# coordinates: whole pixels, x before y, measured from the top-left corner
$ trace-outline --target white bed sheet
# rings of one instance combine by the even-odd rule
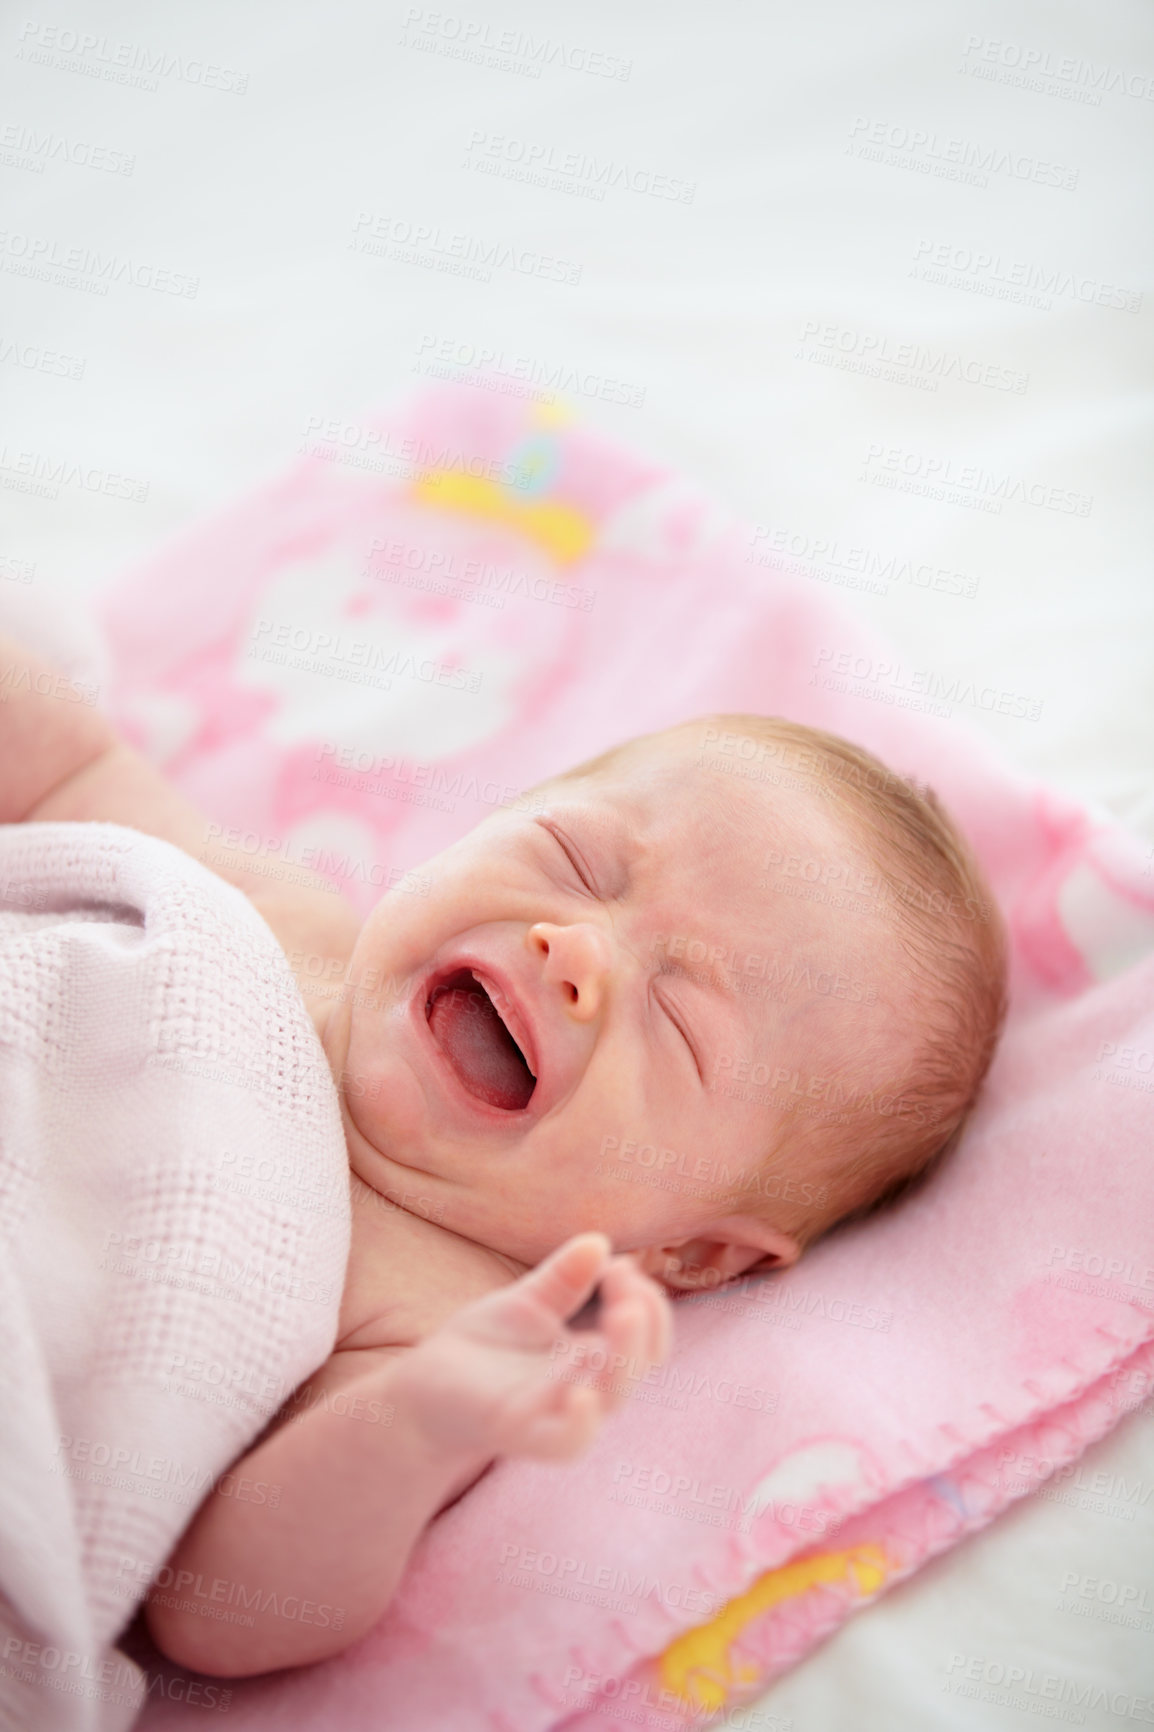
[[[0,374],[5,405],[0,582],[9,596],[90,599],[162,540],[271,475],[327,423],[354,443],[366,411],[452,354],[470,377],[483,351],[512,377],[561,378],[589,422],[688,469],[801,563],[803,574],[861,608],[896,641],[907,671],[975,693],[957,707],[1023,767],[1154,836],[1154,726],[1150,352],[1154,17],[1138,0],[1113,5],[819,0],[812,7],[583,5],[504,0],[456,11],[354,0],[323,8],[293,0],[197,5],[36,0],[1,26]],[[1112,1604],[1085,1580],[1136,1587],[1154,1607],[1154,1417],[1138,1413],[1084,1459],[1085,1487],[1036,1498],[862,1615],[734,1724],[762,1729],[1014,1728],[1050,1705],[1002,1706],[962,1674],[986,1661],[1154,1696],[1148,1631],[1108,1622]],[[497,243],[517,257],[482,280],[434,265]],[[1063,1713],[1094,1729],[1121,1724],[1116,1705]],[[401,254],[378,257],[351,244],[375,232]],[[403,256],[402,238],[426,228],[424,264]],[[540,258],[562,261],[573,282],[532,274]]]

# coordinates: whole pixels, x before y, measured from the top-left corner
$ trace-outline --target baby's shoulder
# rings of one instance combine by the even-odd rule
[[[414,1345],[469,1302],[511,1282],[515,1275],[498,1255],[453,1233],[419,1211],[419,1198],[395,1201],[373,1189],[351,1172],[352,1236],[338,1329],[338,1349]]]

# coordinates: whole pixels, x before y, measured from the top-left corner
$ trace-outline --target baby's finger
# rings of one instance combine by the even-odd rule
[[[535,1380],[531,1380],[508,1396],[502,1404],[496,1428],[496,1441],[497,1453],[519,1453],[520,1441],[540,1417],[563,1412],[569,1400],[573,1385],[548,1376],[543,1387]]]
[[[651,1303],[653,1315],[653,1363],[662,1364],[667,1361],[672,1350],[674,1333],[674,1317],[673,1308],[668,1297],[655,1282],[651,1282]]]
[[[614,1258],[603,1279],[601,1285],[610,1303],[628,1301],[642,1308],[647,1323],[639,1351],[649,1364],[661,1364],[668,1355],[672,1333],[672,1314],[668,1302],[658,1286],[627,1257]]]
[[[517,1281],[474,1302],[461,1315],[463,1323],[486,1338],[524,1346],[544,1347],[561,1333],[565,1318],[581,1307],[595,1287],[609,1252],[609,1241],[604,1234],[588,1233],[572,1238]]]
[[[662,1289],[648,1277],[638,1272],[639,1290],[644,1299],[648,1323],[646,1342],[646,1352],[651,1364],[658,1365],[666,1361],[671,1350],[673,1334],[673,1313],[671,1304]]]
[[[521,1291],[539,1301],[561,1322],[581,1308],[591,1295],[611,1254],[611,1245],[607,1236],[596,1231],[575,1235],[547,1257],[519,1283]]]
[[[629,1392],[631,1383],[648,1369],[644,1351],[647,1324],[643,1308],[637,1301],[624,1299],[607,1306],[601,1333],[602,1349],[591,1361],[595,1372],[590,1381],[604,1399],[607,1411],[618,1406]]]
[[[587,1385],[572,1385],[567,1388],[564,1402],[549,1411],[538,1413],[525,1429],[518,1452],[541,1459],[562,1460],[571,1458],[583,1452],[593,1440],[601,1424],[605,1409],[597,1391]]]

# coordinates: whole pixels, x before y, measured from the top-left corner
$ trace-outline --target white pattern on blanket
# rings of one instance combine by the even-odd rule
[[[139,1668],[112,1648],[194,1510],[294,1388],[329,1354],[334,1338],[349,1239],[348,1168],[334,1085],[281,949],[245,897],[173,847],[114,825],[54,823],[0,826],[0,1215],[6,1245],[0,1261],[0,1723],[52,1732],[107,1732],[132,1724],[145,1687]]]

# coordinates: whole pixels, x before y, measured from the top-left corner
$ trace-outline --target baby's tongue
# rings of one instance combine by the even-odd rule
[[[506,1110],[520,1110],[526,1106],[534,1088],[534,1078],[487,995],[470,976],[467,981],[438,989],[429,1005],[428,1020],[433,1037],[447,1057],[467,1091],[488,1104]]]

